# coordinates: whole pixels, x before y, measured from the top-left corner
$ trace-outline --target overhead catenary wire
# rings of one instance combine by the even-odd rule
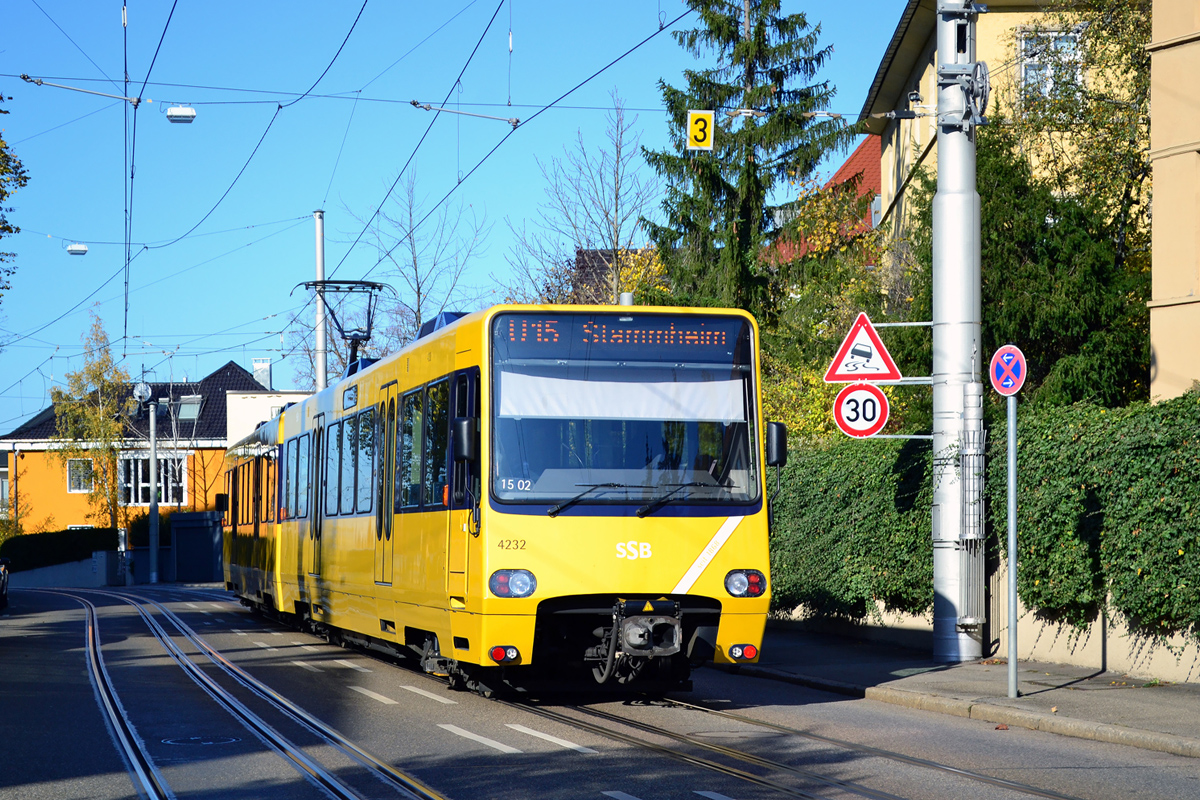
[[[554,100],[542,106],[532,115],[522,123],[521,127],[527,125],[542,114],[557,107],[559,102],[572,94],[653,39],[660,33],[669,27],[673,26],[686,16],[691,11],[686,11],[631,47],[560,95]],[[277,332],[274,331],[255,336],[248,340],[234,344],[197,353],[186,353],[186,355],[208,355],[218,353],[235,351],[264,341],[269,338],[281,335],[292,325],[300,325],[306,328],[312,328],[299,317],[310,304],[314,298],[310,297],[307,302],[296,310],[294,316],[284,328]],[[515,129],[507,134],[464,175],[463,182],[470,178],[515,132]],[[462,184],[458,183],[443,196],[425,216],[413,228],[418,227],[434,213]],[[280,348],[279,352],[283,353],[284,358],[293,354],[303,343],[297,343],[297,345],[289,349]],[[391,251],[390,249],[365,275],[369,275],[387,258]],[[293,313],[289,310],[278,312],[275,316]],[[392,249],[392,251],[406,239],[402,238]],[[183,342],[179,347],[184,347],[191,342]],[[157,363],[162,364],[165,359]],[[488,32],[485,28],[484,35]]]
[[[659,35],[663,30],[676,24],[691,12],[690,8],[624,52],[543,107],[510,131],[490,150],[419,220],[363,275],[364,279],[389,258],[392,252],[404,242],[451,197],[467,179],[519,130],[527,125],[552,107],[559,101],[567,97]],[[350,255],[349,250],[339,265]]]
[[[328,279],[332,279],[379,214],[411,163],[439,117],[441,112],[437,112],[418,141],[399,173],[376,208],[339,262],[328,275]],[[500,1],[467,59],[443,101],[442,105],[446,104],[452,95],[456,86],[469,66],[504,4],[505,0]]]

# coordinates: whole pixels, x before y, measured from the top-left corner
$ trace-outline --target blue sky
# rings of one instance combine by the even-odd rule
[[[177,2],[168,25],[171,2],[130,2],[124,31],[120,1],[11,0],[6,6],[0,66],[4,138],[27,167],[29,185],[11,197],[9,219],[23,231],[0,242],[0,249],[18,254],[11,288],[0,303],[0,431],[9,431],[49,404],[49,390],[78,366],[90,308],[99,314],[127,371],[157,381],[198,379],[230,359],[249,368],[251,358],[272,358],[276,388],[291,388],[293,372],[280,332],[307,297],[293,286],[314,276],[314,209],[326,210],[326,277],[361,279],[379,260],[374,248],[350,245],[379,204],[409,157],[419,193],[431,206],[447,194],[495,223],[468,280],[484,292],[509,271],[505,258],[514,243],[504,219],[533,220],[545,188],[535,160],[556,157],[581,134],[589,144],[602,145],[610,92],[617,89],[648,148],[666,146],[668,130],[656,81],[682,85],[681,70],[698,64],[668,34],[696,24],[694,15],[686,16],[510,136],[494,153],[478,164],[512,130],[506,122],[440,115],[420,148],[416,146],[434,116],[409,105],[412,99],[487,114],[525,119],[686,11],[677,0],[615,0],[602,4],[509,0],[451,0],[443,4],[369,1],[340,54],[332,60],[359,12],[362,2]],[[901,0],[789,3],[783,9],[805,12],[835,51],[821,77],[838,88],[830,110],[856,116],[904,4]],[[127,312],[124,257],[127,162],[134,115],[122,100],[21,81],[20,74],[95,92],[123,95],[126,62],[130,95],[151,98],[136,113]],[[182,102],[198,110],[194,124],[170,124],[162,112]],[[66,245],[86,242],[87,256],[68,256]],[[298,99],[328,68],[309,96]]]

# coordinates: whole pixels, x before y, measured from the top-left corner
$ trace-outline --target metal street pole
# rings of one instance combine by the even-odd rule
[[[149,583],[154,584],[158,583],[159,529],[158,504],[158,477],[156,421],[158,404],[155,400],[151,400],[148,405],[150,417],[150,498],[149,521]]]
[[[974,129],[982,120],[975,54],[975,22],[981,8],[965,0],[937,0],[938,111],[937,116],[937,190],[933,203],[933,252],[932,275],[933,327],[933,498],[932,521],[934,589],[934,660],[947,663],[976,659],[982,656],[982,630],[977,619],[967,612],[969,593],[982,585],[982,549],[964,535],[964,510],[978,514],[978,508],[964,506],[963,491],[967,476],[959,474],[960,454],[966,425],[981,429],[981,415],[965,411],[968,397],[975,403],[982,394],[979,357],[981,318],[980,283],[980,199],[976,189],[976,159]]]
[[[323,290],[318,287],[317,292],[315,327],[315,350],[314,367],[317,392],[325,389],[327,385],[326,313]],[[322,282],[325,278],[324,225],[324,210],[313,211],[316,224],[316,280]]]
[[[1017,435],[1016,394],[1007,397],[1007,464],[1008,484],[1007,488],[1008,548],[1008,697],[1015,698],[1019,696],[1017,677],[1018,650],[1017,641],[1018,608],[1017,585],[1017,564],[1018,558],[1017,535]]]

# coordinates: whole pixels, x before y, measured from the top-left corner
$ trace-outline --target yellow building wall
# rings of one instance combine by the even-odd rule
[[[931,30],[919,57],[909,72],[897,109],[929,114],[912,120],[892,120],[882,135],[882,205],[893,236],[903,238],[906,233],[911,203],[912,186],[904,186],[912,171],[919,165],[936,175],[937,159],[936,136],[937,76],[936,78],[936,27]],[[1035,24],[1043,15],[1036,5],[1027,3],[1008,5],[989,3],[989,13],[979,15],[976,30],[976,59],[988,63],[992,90],[987,116],[994,119],[999,108],[1009,116],[1015,104],[1015,87],[1019,72],[1017,53],[1017,35],[1021,29]],[[918,91],[922,98],[921,107],[909,108],[907,92]]]
[[[105,512],[98,516],[90,504],[87,493],[72,493],[68,491],[66,466],[51,453],[44,451],[24,451],[9,462],[19,464],[14,490],[14,471],[10,465],[10,493],[21,506],[21,530],[26,533],[65,529],[74,525],[108,526],[108,520]],[[224,449],[207,448],[194,450],[187,458],[187,502],[178,510],[189,511],[202,511],[215,509],[215,495],[222,491]],[[132,506],[127,509],[131,516],[139,516],[148,512],[148,506]],[[176,510],[174,505],[161,504],[160,509],[163,513]]]
[[[1154,0],[1151,52],[1151,162],[1154,187],[1152,225],[1152,298],[1149,302],[1151,333],[1151,399],[1168,399],[1188,391],[1200,377],[1200,245],[1200,86],[1191,78],[1200,67],[1200,5],[1194,0]]]

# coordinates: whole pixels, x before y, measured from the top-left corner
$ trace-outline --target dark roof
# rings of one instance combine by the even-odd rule
[[[246,369],[231,361],[197,382],[173,383],[156,382],[149,384],[153,400],[167,398],[176,402],[182,397],[198,395],[202,397],[199,415],[195,421],[179,421],[177,434],[180,439],[225,439],[227,435],[226,391],[261,392],[267,391]],[[0,436],[0,440],[14,441],[47,440],[56,435],[56,424],[54,410],[52,405],[10,433]],[[129,435],[129,439],[148,438],[150,417],[145,410],[139,410],[130,424],[135,431]],[[174,435],[164,411],[160,413],[158,420],[158,436],[165,438]],[[126,396],[131,396],[135,383],[126,386]]]
[[[893,110],[895,98],[902,90],[909,77],[907,72],[893,71],[892,67],[898,56],[911,60],[916,59],[936,24],[936,4],[934,0],[908,0],[904,10],[877,70],[858,120],[869,133],[882,134],[888,123],[887,119],[871,118],[870,114]]]

